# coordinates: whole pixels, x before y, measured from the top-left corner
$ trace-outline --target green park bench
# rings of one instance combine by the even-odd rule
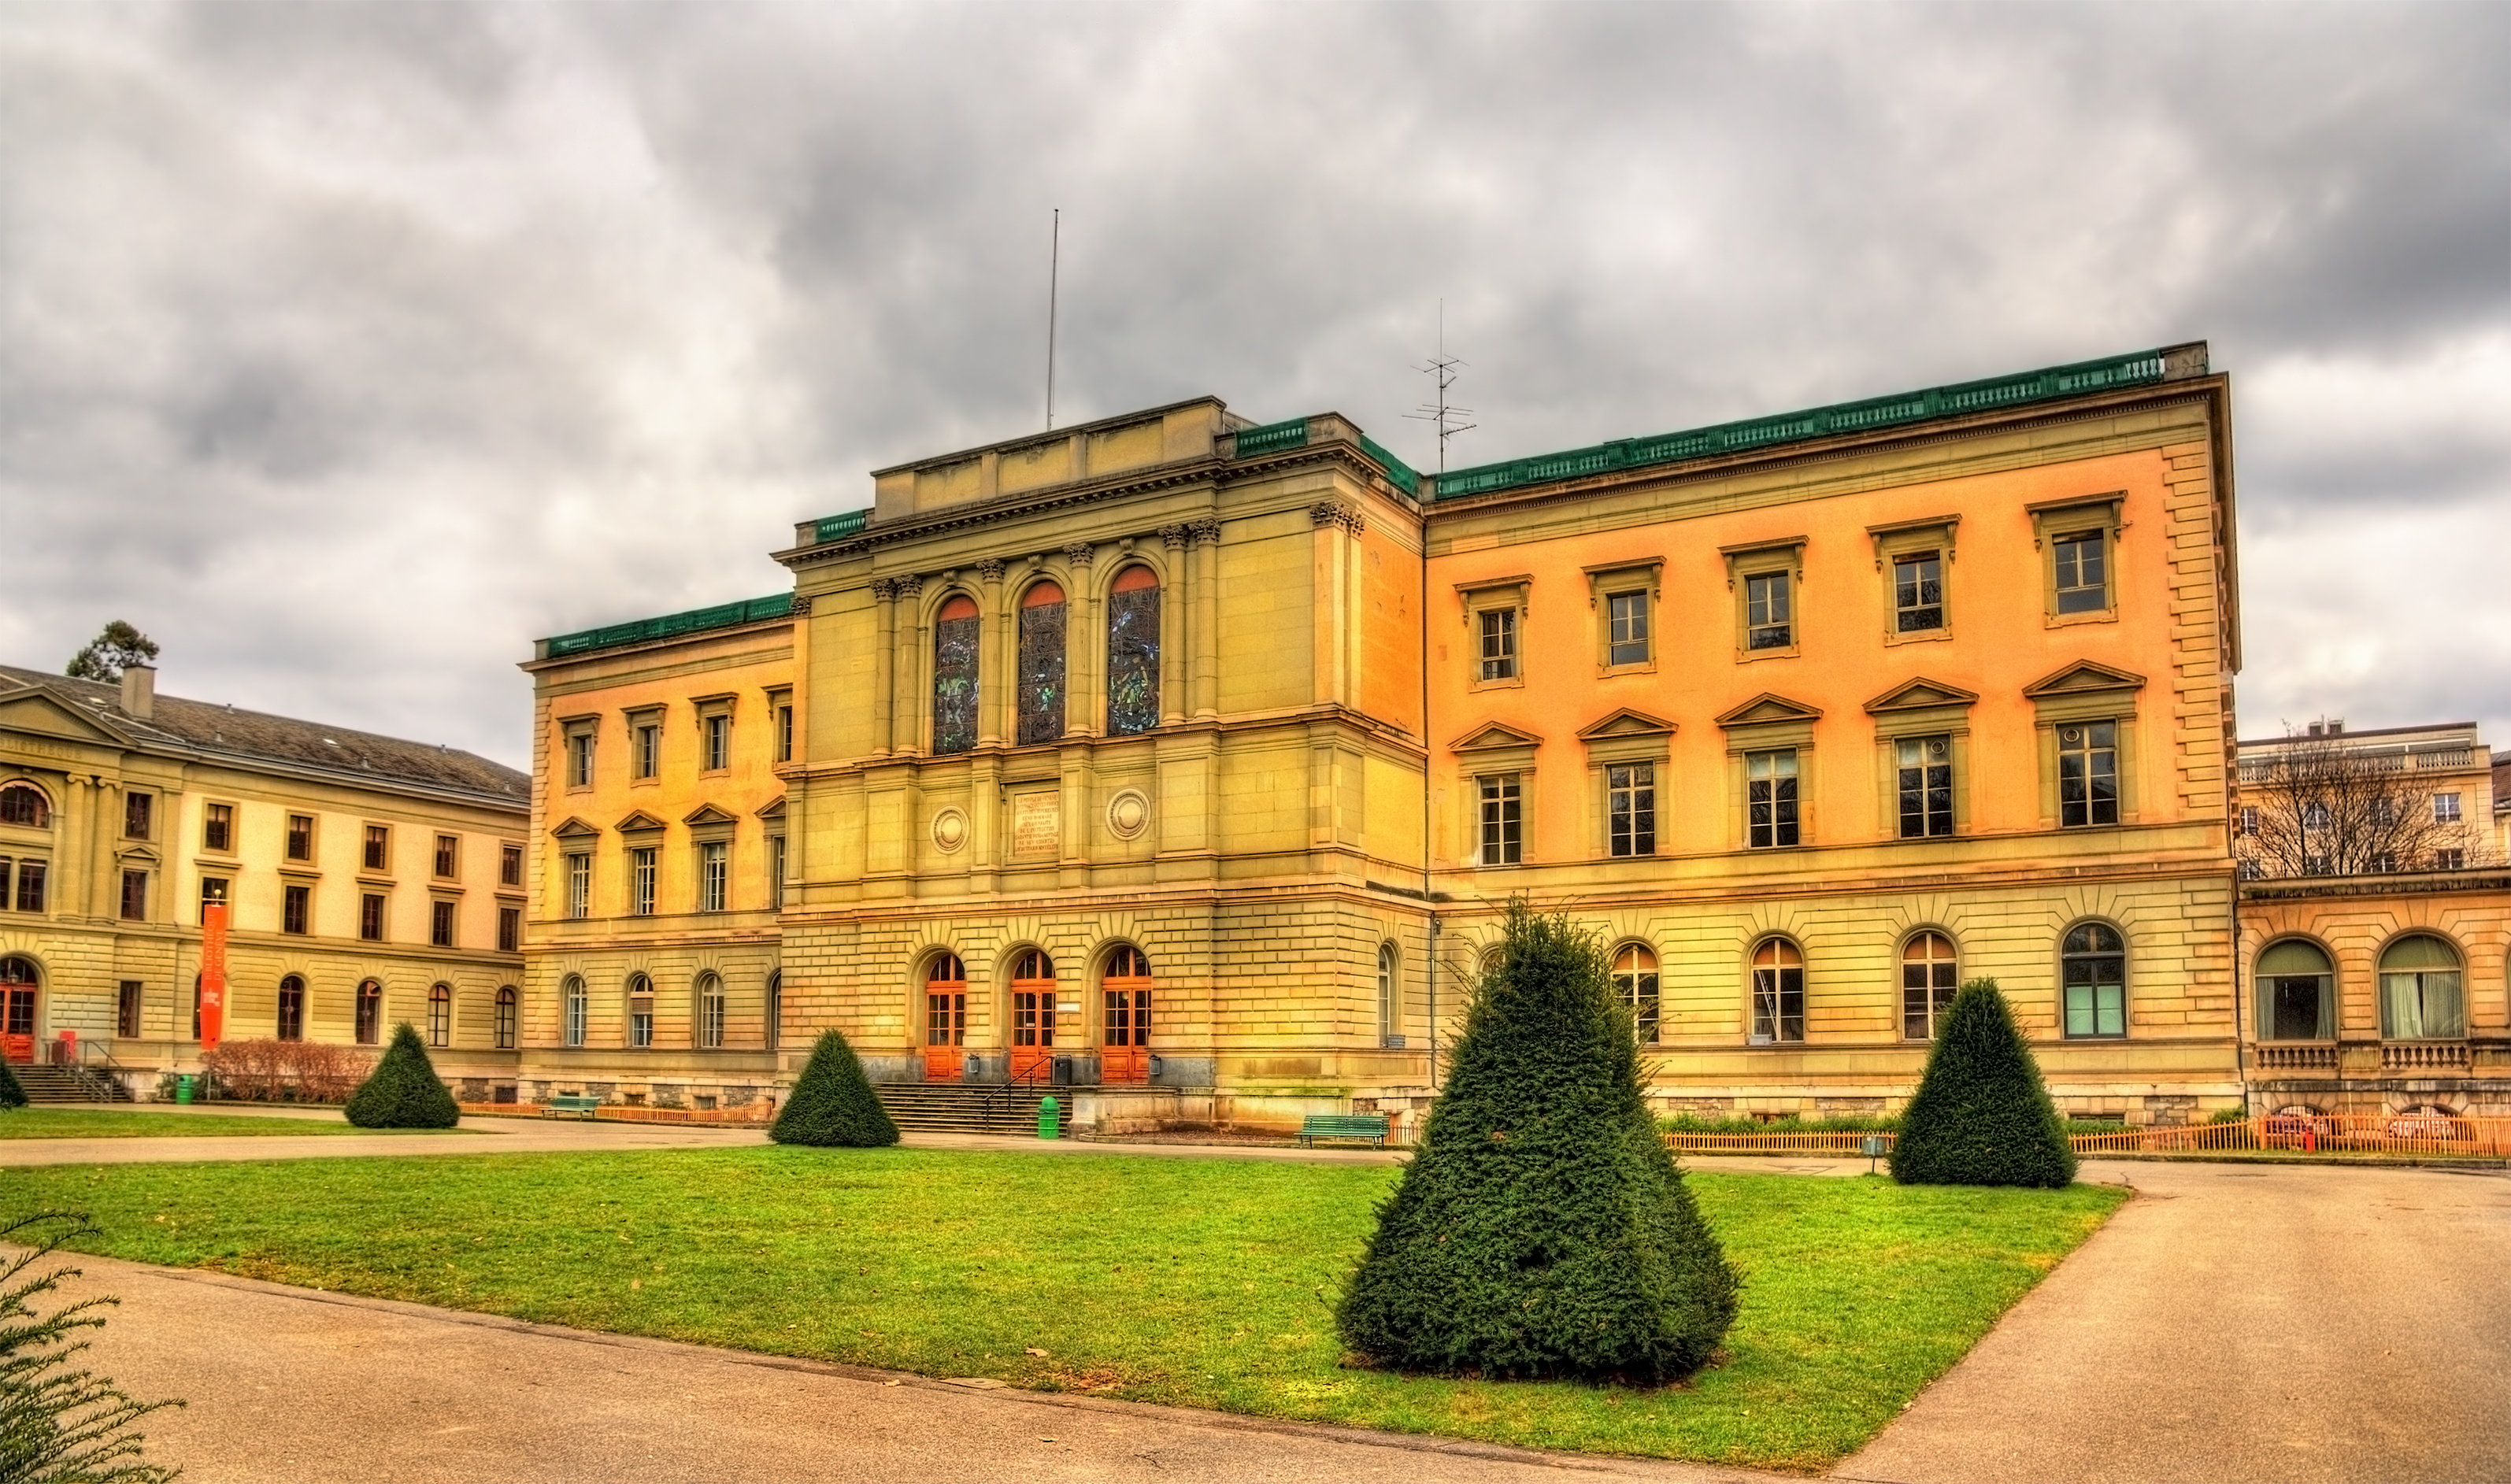
[[[587,1121],[593,1120],[602,1101],[599,1096],[572,1094],[560,1094],[550,1098],[542,1109],[541,1116],[575,1115]]]
[[[1313,1142],[1319,1138],[1367,1140],[1383,1147],[1389,1130],[1389,1121],[1384,1115],[1308,1115],[1297,1135],[1300,1147],[1313,1147]]]

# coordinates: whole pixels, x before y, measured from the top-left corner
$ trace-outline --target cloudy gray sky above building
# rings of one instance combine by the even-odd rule
[[[1064,212],[1059,421],[1214,393],[1259,421],[1335,408],[1424,468],[1436,458],[1416,406],[1441,305],[1478,424],[1453,455],[1466,464],[2202,338],[2234,380],[2248,666],[2239,685],[2245,734],[2333,714],[2359,726],[2474,718],[2511,744],[2511,6],[2187,5],[174,5],[14,2],[0,9],[0,507],[9,530],[0,660],[53,668],[115,616],[162,641],[166,690],[526,759],[531,637],[780,590],[791,521],[867,504],[871,468],[1033,430],[1041,420],[1049,213]]]

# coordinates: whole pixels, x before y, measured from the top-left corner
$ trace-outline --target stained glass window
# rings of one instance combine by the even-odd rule
[[[965,595],[954,595],[942,606],[936,622],[933,706],[933,752],[950,754],[970,750],[976,742],[979,696],[979,658],[982,620],[976,603]]]
[[[1023,597],[1020,621],[1017,691],[1018,743],[1024,744],[1055,742],[1064,733],[1066,602],[1062,589],[1050,580],[1032,586]]]
[[[1157,578],[1147,567],[1128,567],[1115,581],[1108,602],[1107,701],[1107,729],[1110,736],[1132,735],[1155,729],[1160,719],[1160,590]]]

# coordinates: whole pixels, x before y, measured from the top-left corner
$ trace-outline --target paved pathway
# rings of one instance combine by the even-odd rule
[[[2063,1265],[1889,1428],[1835,1471],[1841,1478],[1948,1484],[2096,1484],[2100,1481],[2468,1481],[2511,1479],[2511,1177],[2432,1170],[2105,1161],[2086,1164],[2087,1177],[2132,1182],[2141,1196]]]

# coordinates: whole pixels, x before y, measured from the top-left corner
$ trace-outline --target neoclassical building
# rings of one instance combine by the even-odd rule
[[[198,1068],[202,905],[219,899],[230,906],[228,1036],[376,1046],[403,1020],[421,1029],[440,1070],[466,1099],[513,1098],[520,1030],[529,777],[467,752],[154,693],[155,671],[135,666],[116,686],[0,666],[0,1053],[17,1062],[59,1057],[65,1039],[82,1065],[149,1097],[163,1072]]]
[[[1567,911],[1606,938],[1663,1106],[1718,1115],[1874,1112],[1908,1095],[1954,986],[1985,974],[2007,989],[2066,1107],[2139,1123],[2183,1120],[2246,1100],[2230,826],[2231,684],[2239,660],[2228,383],[2193,345],[1451,472],[1418,475],[1334,413],[1256,425],[1205,399],[876,471],[871,507],[796,527],[785,597],[543,641],[539,655],[525,1081],[557,1091],[599,1081],[619,1097],[740,1099],[784,1077],[819,1027],[841,1027],[881,1080],[1068,1086],[1084,1121],[1289,1121],[1309,1110],[1419,1111],[1509,897]],[[725,710],[736,755],[713,781],[662,772],[639,804],[620,758],[647,707],[665,748],[703,746],[708,705]],[[706,895],[709,843],[722,845],[729,894]]]

